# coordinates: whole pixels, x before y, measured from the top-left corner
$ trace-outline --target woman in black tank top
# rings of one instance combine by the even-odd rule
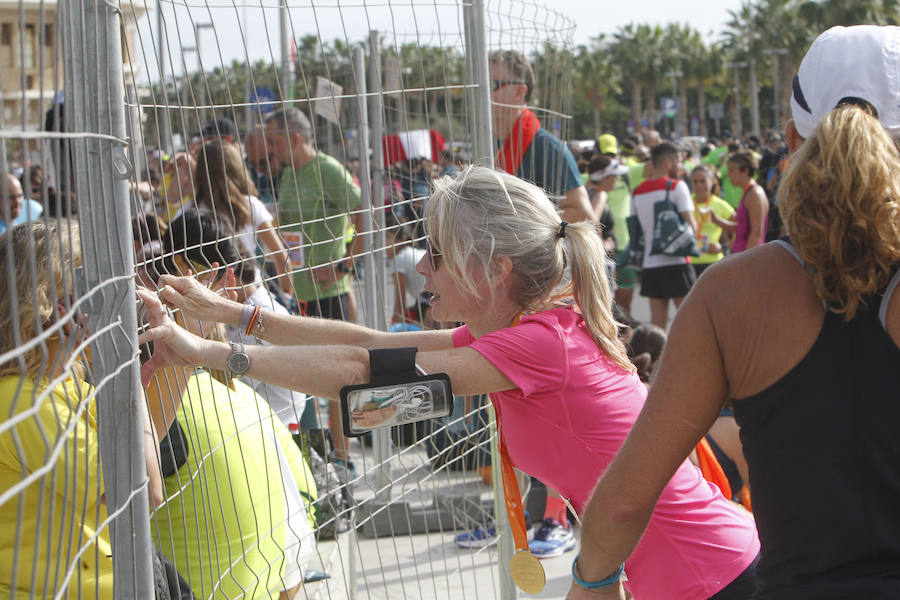
[[[578,571],[582,580],[598,581],[614,571],[636,544],[659,493],[678,464],[706,431],[727,400],[733,404],[750,473],[754,513],[762,546],[755,599],[900,598],[900,357],[900,154],[893,136],[900,136],[900,84],[895,77],[900,58],[900,28],[862,26],[828,30],[812,45],[795,78],[792,101],[793,119],[786,128],[792,163],[779,191],[779,203],[790,237],[721,261],[708,270],[678,312],[656,379],[642,413],[620,453],[601,480],[585,514]],[[591,598],[619,598],[617,584],[595,589]],[[568,598],[586,598],[588,592],[575,584]]]

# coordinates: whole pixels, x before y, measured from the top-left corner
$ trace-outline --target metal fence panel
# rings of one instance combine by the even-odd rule
[[[0,507],[13,542],[0,566],[0,593],[98,597],[125,597],[150,597],[157,581],[154,556],[169,560],[199,598],[271,597],[348,598],[516,597],[505,563],[512,550],[498,481],[489,486],[493,434],[485,397],[459,398],[449,420],[383,431],[349,444],[345,458],[337,411],[327,403],[249,380],[235,383],[220,373],[178,368],[160,372],[146,390],[140,389],[134,280],[151,287],[162,271],[221,275],[211,262],[239,267],[246,275],[240,287],[247,299],[280,311],[328,305],[333,294],[310,277],[330,272],[356,304],[336,304],[335,316],[380,329],[449,326],[431,322],[410,266],[424,253],[421,217],[432,179],[468,162],[493,162],[489,51],[510,48],[530,58],[538,78],[532,107],[549,130],[565,138],[571,106],[568,71],[574,25],[551,10],[518,0],[339,4],[213,0],[159,3],[20,0],[8,45],[0,38],[0,51],[19,72],[0,76],[4,102],[0,133],[7,172],[20,165],[41,217],[0,237],[9,319],[0,349]],[[311,163],[303,153],[283,155],[266,133],[268,113],[298,107],[311,121],[305,140],[321,153]],[[476,526],[500,531],[500,549],[459,550],[453,539]],[[306,168],[303,178],[346,177],[337,191],[319,183],[311,193],[290,177]],[[211,210],[216,239],[196,238],[197,206]],[[163,502],[149,510],[151,481],[158,473]],[[241,337],[206,324],[204,335]],[[223,204],[215,182],[232,181]],[[144,415],[163,425],[156,440]],[[33,166],[41,166],[44,178],[31,185]],[[0,191],[9,198],[12,185],[4,179]],[[356,267],[348,279],[338,265]],[[0,221],[12,222],[4,203]]]

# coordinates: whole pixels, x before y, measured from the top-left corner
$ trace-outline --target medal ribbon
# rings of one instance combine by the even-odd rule
[[[498,449],[501,461],[501,470],[504,492],[504,498],[509,522],[512,530],[516,551],[529,551],[525,523],[524,511],[517,479],[502,436],[501,419],[497,418],[496,422],[498,442]],[[512,327],[518,325],[525,311],[520,311],[514,318],[510,326]]]
[[[516,551],[529,551],[529,548],[525,526],[525,516],[518,484],[502,435],[500,419],[496,420],[498,440],[498,448],[501,460],[501,469],[504,492],[504,498],[508,517],[513,535]]]

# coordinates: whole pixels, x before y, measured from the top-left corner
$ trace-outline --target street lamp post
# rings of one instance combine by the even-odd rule
[[[780,57],[788,54],[788,50],[784,48],[779,48],[775,49],[763,49],[762,54],[772,56],[773,64],[773,95],[774,99],[773,106],[773,128],[780,129],[780,83],[779,79],[780,63]]]
[[[684,75],[681,71],[674,70],[666,73],[665,76],[672,79],[672,91],[673,97],[678,103],[677,85],[678,79]],[[680,121],[681,109],[683,107],[677,107],[674,119],[674,137],[679,137],[682,133],[682,125]]]
[[[203,66],[203,62],[201,48],[201,40],[200,31],[203,29],[214,29],[213,23],[207,22],[205,23],[193,23],[195,39],[195,48],[197,53],[198,65],[198,70],[201,76],[200,85],[200,89],[198,95],[198,116],[202,127],[206,122],[206,111],[204,107],[206,103],[206,91],[207,83]]]
[[[747,62],[740,61],[742,62],[733,62],[726,65],[729,67],[733,67],[735,71],[735,85],[734,89],[735,95],[735,102],[736,124],[737,131],[734,133],[738,136],[741,136],[743,128],[739,95],[740,91],[739,69],[747,66]]]
[[[158,55],[157,59],[158,65],[160,86],[162,97],[162,101],[156,103],[162,105],[163,109],[156,111],[159,116],[158,122],[160,149],[163,154],[171,152],[173,148],[171,126],[169,122],[169,109],[166,82],[166,66],[164,18],[163,17],[161,0],[158,0],[156,9],[157,25],[157,37],[156,41],[158,48]]]
[[[190,73],[187,60],[187,56],[194,53],[198,53],[197,46],[182,46],[181,50],[182,68],[182,72],[181,76],[182,84],[180,88],[176,87],[177,100],[179,111],[184,111],[184,108],[189,105],[192,99],[192,85],[190,81]],[[184,118],[182,115],[182,122],[184,125]]]

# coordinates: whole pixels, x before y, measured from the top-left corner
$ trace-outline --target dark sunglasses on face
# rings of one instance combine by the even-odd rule
[[[506,85],[524,85],[524,83],[520,81],[503,80],[491,79],[491,92],[496,91],[500,88]]]
[[[426,250],[428,254],[432,271],[436,271],[440,267],[441,261],[441,252],[435,249],[430,240],[426,240]]]

